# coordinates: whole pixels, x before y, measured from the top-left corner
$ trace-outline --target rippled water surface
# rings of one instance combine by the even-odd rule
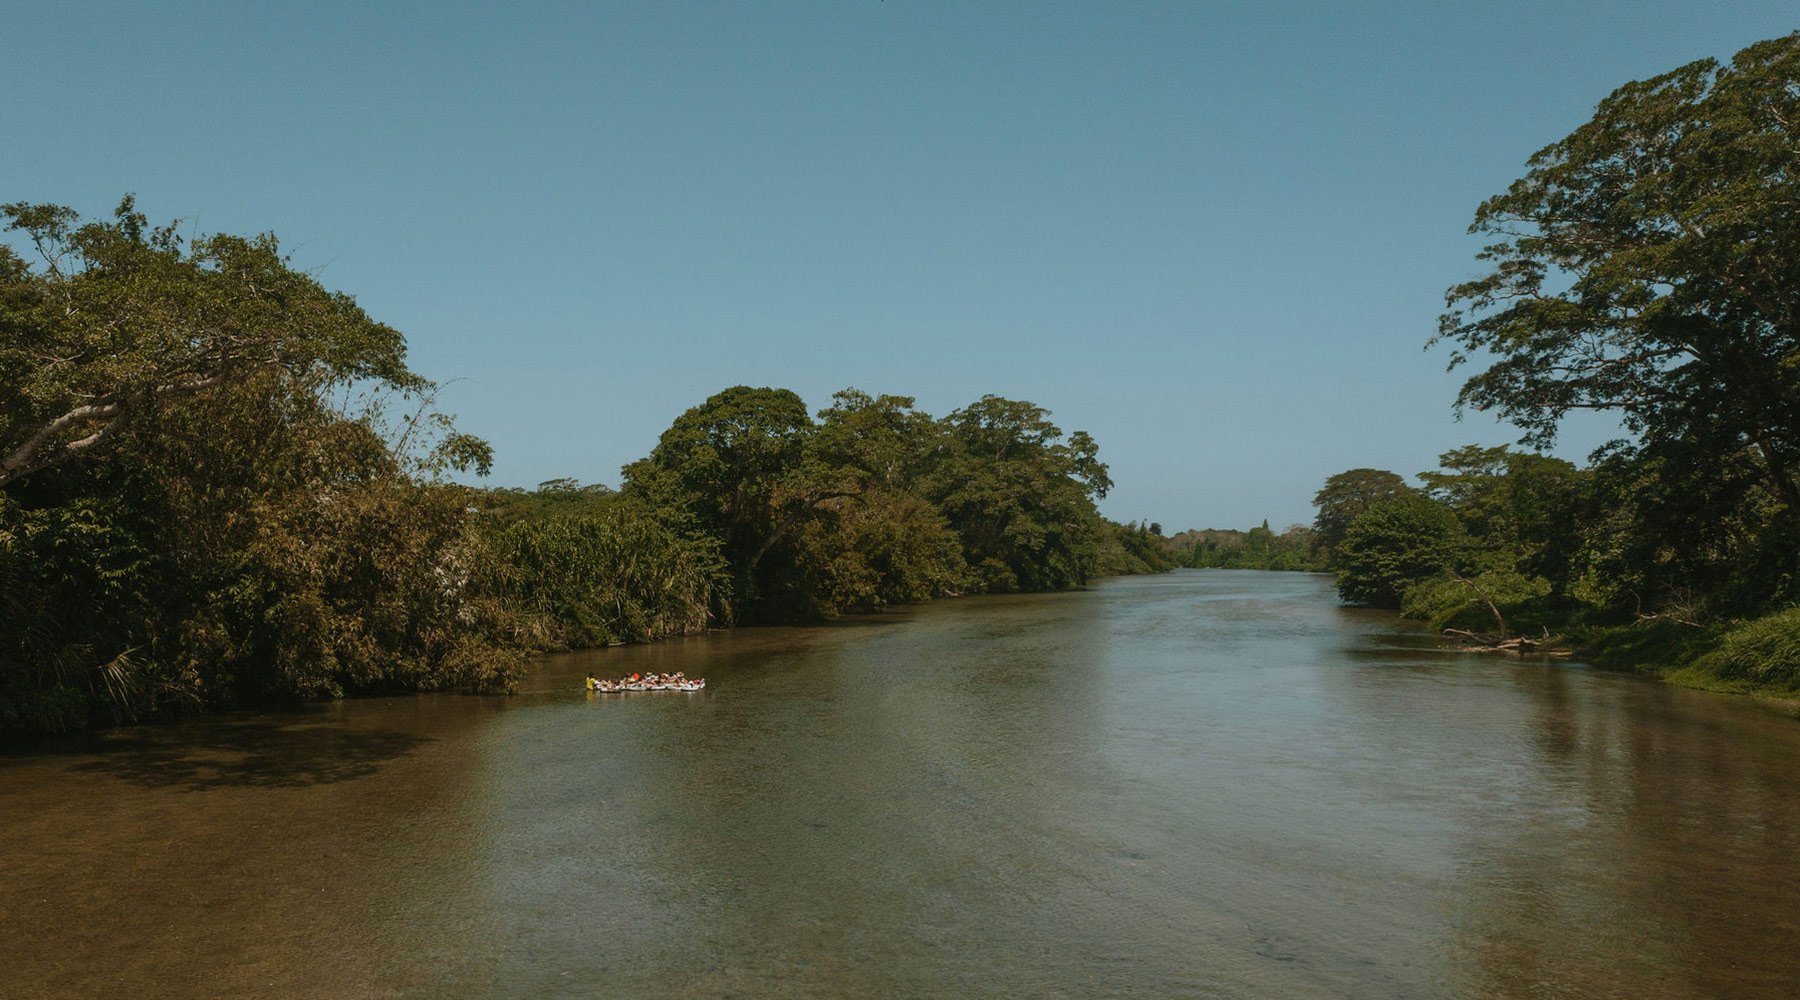
[[[1580,668],[1450,653],[1392,616],[1338,608],[1326,577],[1185,570],[1064,595],[968,599],[815,629],[756,629],[549,659],[515,698],[439,696],[357,701],[305,712],[114,732],[98,740],[0,756],[0,994],[12,997],[853,997],[1795,997],[1800,987],[1800,723],[1754,704]],[[710,680],[704,694],[587,695],[583,674],[679,669]]]

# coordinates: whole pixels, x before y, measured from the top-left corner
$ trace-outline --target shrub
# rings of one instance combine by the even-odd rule
[[[1717,649],[1698,660],[1697,666],[1720,678],[1747,681],[1760,686],[1800,692],[1800,606],[1790,608],[1740,624],[1720,636]]]

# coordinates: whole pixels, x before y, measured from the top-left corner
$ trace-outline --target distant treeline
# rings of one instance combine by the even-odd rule
[[[1260,526],[1244,531],[1232,529],[1191,529],[1167,538],[1165,544],[1166,556],[1178,566],[1197,568],[1219,568],[1288,571],[1317,571],[1325,568],[1322,553],[1316,545],[1313,529],[1303,525],[1292,525],[1279,534],[1274,533],[1266,520]]]
[[[794,622],[954,594],[1074,588],[1099,575],[1165,569],[1161,549],[1142,527],[1110,524],[1094,508],[1111,484],[1090,436],[1064,433],[1030,402],[987,396],[937,419],[906,398],[844,390],[816,415],[787,389],[731,387],[680,415],[648,456],[626,468],[619,491],[560,479],[531,490],[484,490],[450,483],[449,471],[487,472],[492,452],[433,408],[436,387],[407,367],[402,336],[291,265],[272,237],[182,237],[175,226],[151,227],[128,199],[109,220],[87,221],[61,207],[13,203],[0,211],[35,260],[0,244],[0,731],[38,731],[363,692],[507,688],[528,656],[545,650],[644,640],[739,622]]]

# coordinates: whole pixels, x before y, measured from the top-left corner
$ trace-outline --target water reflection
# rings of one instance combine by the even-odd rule
[[[147,787],[201,791],[223,787],[294,788],[365,778],[425,742],[425,737],[389,730],[353,730],[336,721],[302,721],[251,719],[226,721],[198,727],[135,730],[106,735],[96,740],[98,755],[73,766],[72,771],[104,774]]]
[[[1616,677],[1588,677],[1566,670],[1519,671],[1513,682],[1531,711],[1526,743],[1531,767],[1555,780],[1539,782],[1525,822],[1494,830],[1478,849],[1489,862],[1481,873],[1494,901],[1509,904],[1470,922],[1482,941],[1472,951],[1495,982],[1517,989],[1521,968],[1538,965],[1537,976],[1563,983],[1570,996],[1714,996],[1793,990],[1795,921],[1787,915],[1800,893],[1800,872],[1786,854],[1800,839],[1800,811],[1782,787],[1794,777],[1792,721],[1702,696]],[[1621,986],[1591,954],[1611,949],[1666,972],[1655,990]]]
[[[1479,995],[1596,997],[1775,996],[1791,993],[1797,965],[1790,946],[1796,929],[1783,901],[1800,898],[1800,870],[1786,859],[1800,839],[1800,808],[1780,789],[1796,775],[1794,722],[1747,704],[1556,663],[1459,654],[1447,660],[1416,656],[1382,635],[1353,658],[1360,670],[1344,675],[1344,705],[1358,709],[1357,732],[1400,734],[1377,749],[1396,762],[1393,772],[1432,790],[1431,813],[1454,822],[1444,845],[1455,854],[1451,953],[1462,988]],[[1421,710],[1459,731],[1421,736]],[[1449,746],[1465,750],[1455,762],[1425,756]],[[1438,687],[1466,700],[1458,712]]]
[[[1789,996],[1795,975],[1800,726],[1742,701],[1688,693],[1579,667],[1458,654],[1392,616],[1338,608],[1326,579],[1292,574],[1185,572],[1048,597],[970,599],[818,629],[755,629],[549,659],[517,698],[407,698],[348,703],[305,713],[122,732],[52,753],[0,758],[0,939],[9,943],[0,989],[8,995],[540,997],[955,995],[1304,997]],[[578,682],[586,672],[681,671],[710,680],[701,694],[585,695]]]

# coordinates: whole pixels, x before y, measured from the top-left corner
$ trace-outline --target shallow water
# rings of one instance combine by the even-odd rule
[[[967,599],[815,629],[757,629],[548,659],[516,698],[433,696],[355,701],[297,713],[138,729],[0,759],[0,994],[12,997],[1068,996],[1327,997],[1793,997],[1800,987],[1800,724],[1754,704],[1571,666],[1452,653],[1391,615],[1338,608],[1326,577],[1184,570],[1063,595]],[[709,679],[706,692],[599,696],[580,691],[582,675],[679,670]]]

